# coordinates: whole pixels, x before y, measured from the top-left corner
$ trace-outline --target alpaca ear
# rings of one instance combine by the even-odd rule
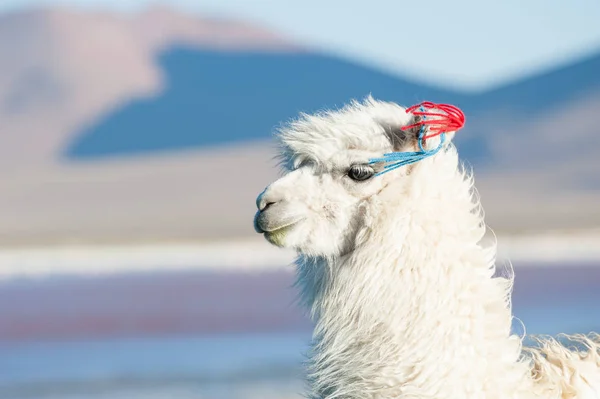
[[[416,124],[422,120],[422,117],[417,115],[411,115],[411,118],[404,124],[400,126],[383,125],[384,133],[390,142],[394,151],[405,151],[409,147],[413,147],[413,145],[417,143],[419,133],[421,130],[421,126],[419,125],[406,129],[404,126],[408,126]]]
[[[423,120],[423,117],[419,115],[411,115],[410,120],[402,126],[384,126],[385,134],[390,142],[394,151],[405,151],[408,149],[414,149],[419,148],[418,144],[419,136],[423,128],[419,122]],[[438,147],[440,140],[440,136],[437,135],[426,140],[426,147]],[[446,146],[451,142],[455,135],[455,131],[445,132],[445,138],[444,142]],[[425,125],[424,135],[426,136],[430,133],[429,128]]]

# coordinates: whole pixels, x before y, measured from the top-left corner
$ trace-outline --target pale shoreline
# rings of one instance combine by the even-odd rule
[[[194,270],[209,270],[223,272],[257,272],[283,270],[290,270],[294,257],[293,252],[276,248],[259,239],[248,239],[235,241],[211,243],[162,243],[107,245],[81,245],[37,247],[0,248],[0,281],[21,278],[39,278],[57,275],[77,275],[86,276],[157,271],[164,272]],[[513,236],[498,236],[498,262],[510,261],[515,267],[541,267],[566,266],[570,264],[585,263],[600,267],[600,231],[594,231]]]

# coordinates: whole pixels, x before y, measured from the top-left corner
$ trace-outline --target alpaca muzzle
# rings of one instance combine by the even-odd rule
[[[266,233],[271,233],[285,229],[299,222],[305,218],[303,217],[295,216],[286,211],[287,205],[283,202],[276,203],[271,203],[267,206],[263,207],[263,209],[256,212],[254,219],[254,227],[256,231],[261,234]]]

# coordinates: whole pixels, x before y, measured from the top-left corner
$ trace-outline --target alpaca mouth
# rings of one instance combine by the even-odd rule
[[[269,229],[269,231],[263,231],[263,234],[266,240],[272,244],[279,247],[284,247],[284,241],[287,234],[294,226],[298,224],[298,222],[292,222],[294,223],[289,223],[279,227],[275,229]]]
[[[291,222],[293,223],[288,223],[284,225],[280,226],[276,228],[271,228],[262,232],[265,234],[278,234],[283,232],[289,229],[298,223],[299,222]]]
[[[264,234],[268,234],[272,235],[282,233],[300,222],[302,219],[291,221],[280,225],[274,226],[266,221],[263,217],[262,219],[258,213],[254,223],[254,227],[257,233]]]

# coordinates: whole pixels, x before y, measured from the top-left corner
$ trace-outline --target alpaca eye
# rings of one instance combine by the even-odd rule
[[[368,179],[374,175],[374,169],[367,165],[352,165],[346,174],[353,180],[358,181],[363,181]]]

